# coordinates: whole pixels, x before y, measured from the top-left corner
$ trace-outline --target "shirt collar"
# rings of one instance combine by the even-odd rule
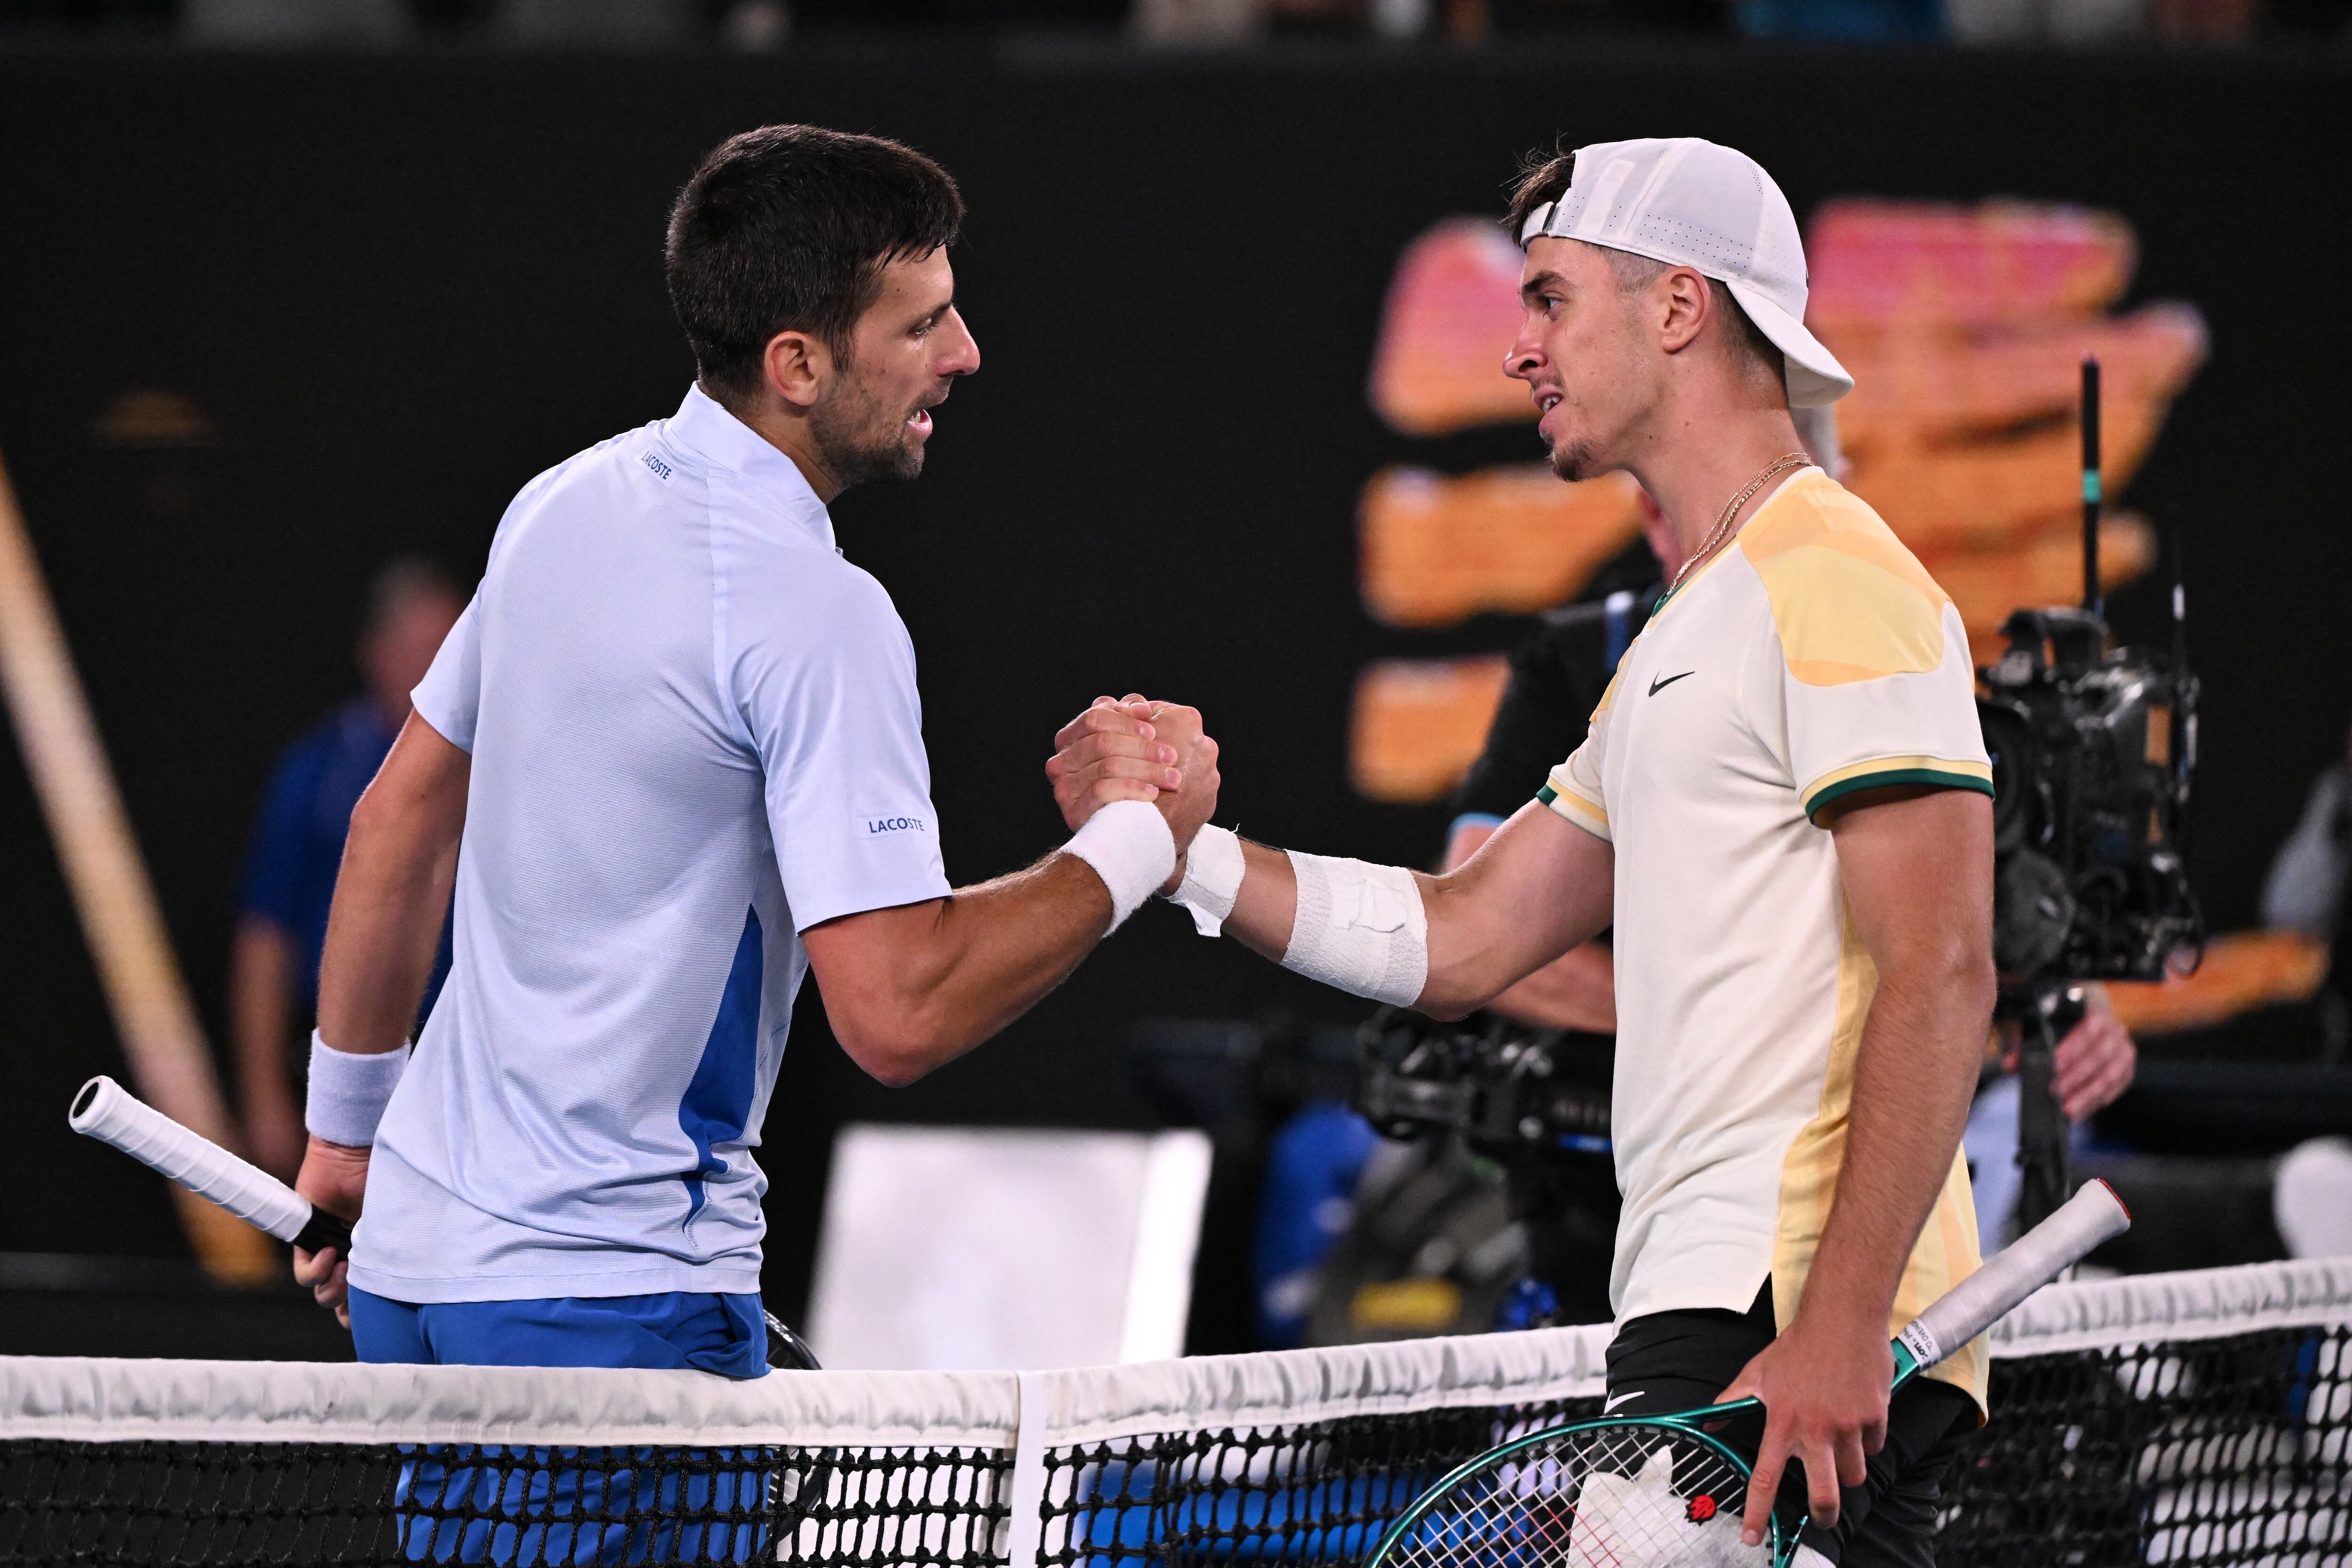
[[[719,469],[733,473],[748,482],[746,488],[810,530],[828,547],[835,546],[829,513],[795,462],[709,396],[697,384],[691,384],[676,416],[667,422],[667,435]]]

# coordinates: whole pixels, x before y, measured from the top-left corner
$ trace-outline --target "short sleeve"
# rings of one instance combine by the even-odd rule
[[[1990,769],[1974,700],[1974,677],[1966,632],[1957,610],[1935,582],[1866,507],[1838,491],[1834,498],[1744,547],[1767,589],[1780,657],[1788,767],[1806,816],[1816,820],[1822,808],[1859,791],[1906,784],[1992,793]]]
[[[822,592],[777,595],[752,626],[736,628],[730,672],[731,691],[763,769],[767,811],[783,888],[796,931],[851,913],[942,898],[950,893],[931,800],[912,644],[882,587],[864,573],[844,565],[829,571]]]
[[[1591,719],[1585,739],[1564,763],[1552,769],[1537,799],[1562,816],[1606,841],[1612,838],[1602,780],[1609,729],[1609,717],[1620,678],[1613,675]]]
[[[473,749],[480,691],[480,665],[478,623],[479,597],[478,591],[447,634],[424,679],[411,692],[411,701],[418,716],[452,744],[470,753]]]

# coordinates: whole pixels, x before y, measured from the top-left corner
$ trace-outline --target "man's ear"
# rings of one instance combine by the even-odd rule
[[[1660,333],[1660,345],[1667,353],[1678,353],[1696,341],[1714,314],[1712,291],[1705,276],[1690,267],[1668,268],[1652,285],[1654,317]]]
[[[767,344],[763,355],[763,379],[769,390],[792,407],[804,411],[819,401],[834,374],[834,363],[830,349],[821,339],[804,331],[791,330],[777,333]]]

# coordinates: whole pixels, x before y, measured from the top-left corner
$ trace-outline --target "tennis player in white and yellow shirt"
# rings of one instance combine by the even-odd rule
[[[1683,138],[1598,144],[1530,169],[1509,218],[1525,249],[1522,325],[1505,368],[1530,385],[1555,470],[1566,480],[1630,470],[1673,521],[1686,562],[1620,667],[1583,744],[1470,861],[1444,877],[1268,848],[1207,828],[1191,847],[1179,900],[1268,957],[1352,993],[1457,1018],[1613,922],[1619,1035],[1612,1131],[1624,1208],[1612,1264],[1609,1406],[1619,1413],[1664,1412],[1752,1393],[1766,1405],[1745,1529],[1759,1538],[1790,1458],[1803,1467],[1804,1547],[1848,1568],[1928,1564],[1940,1475],[1983,1403],[1982,1347],[1967,1349],[1889,1401],[1892,1331],[1979,1263],[1960,1134],[1993,1003],[1991,789],[1962,624],[1945,595],[1872,510],[1809,462],[1789,411],[1843,396],[1852,380],[1802,325],[1807,275],[1793,213],[1765,171],[1734,150]],[[1122,777],[1149,773],[1127,710],[1104,700],[1065,729],[1050,773],[1075,823]]]

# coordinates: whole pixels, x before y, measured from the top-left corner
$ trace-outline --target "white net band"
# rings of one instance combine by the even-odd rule
[[[740,1384],[689,1372],[0,1357],[0,1438],[421,1442],[728,1442],[814,1446],[921,1444],[1012,1450],[1024,1418],[1018,1375],[1011,1373],[794,1373]],[[1591,1397],[1601,1392],[1608,1325],[1058,1371],[1031,1374],[1044,1408],[1029,1413],[1047,1446],[1097,1442],[1140,1435],[1302,1424],[1351,1415]],[[2288,1262],[2050,1286],[2001,1321],[1988,1336],[1996,1359],[2352,1320],[2352,1258]]]

